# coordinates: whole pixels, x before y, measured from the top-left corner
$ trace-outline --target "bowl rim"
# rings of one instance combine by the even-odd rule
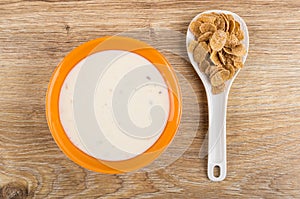
[[[106,36],[85,43],[72,50],[57,66],[53,73],[49,83],[46,95],[46,116],[48,125],[53,138],[65,155],[74,162],[83,167],[90,170],[103,173],[115,174],[133,171],[143,167],[149,164],[157,158],[167,147],[173,139],[178,129],[180,123],[182,112],[182,97],[178,81],[174,70],[165,57],[157,50],[148,44],[132,38],[119,36]],[[59,97],[62,85],[70,71],[82,60],[92,54],[108,50],[121,50],[135,53],[143,57],[152,63],[158,70],[161,74],[168,88],[170,104],[169,115],[166,125],[161,135],[152,146],[142,153],[128,160],[116,161],[107,161],[98,159],[91,156],[82,151],[71,142],[64,130],[60,120],[59,111]]]

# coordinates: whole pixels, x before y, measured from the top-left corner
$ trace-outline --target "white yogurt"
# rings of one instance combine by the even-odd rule
[[[98,159],[110,161],[118,161],[132,158],[144,152],[152,146],[158,139],[162,133],[168,120],[169,110],[169,100],[168,89],[163,78],[155,66],[146,59],[136,54],[125,51],[113,50],[99,52],[89,56],[77,64],[69,73],[64,82],[60,93],[59,106],[60,120],[65,131],[72,143],[84,152]]]

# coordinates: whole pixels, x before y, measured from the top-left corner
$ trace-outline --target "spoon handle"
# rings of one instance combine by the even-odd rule
[[[228,90],[226,90],[218,95],[214,95],[210,93],[208,95],[209,122],[208,137],[208,178],[213,181],[221,181],[225,179],[226,175],[226,114],[228,94]],[[219,171],[217,175],[215,172],[215,170]]]

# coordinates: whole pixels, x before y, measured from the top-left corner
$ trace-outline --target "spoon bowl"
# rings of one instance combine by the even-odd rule
[[[213,181],[221,181],[225,179],[227,170],[226,165],[226,113],[228,97],[229,91],[232,84],[235,79],[240,71],[240,69],[236,71],[235,75],[229,80],[225,82],[225,90],[218,94],[213,94],[211,85],[209,79],[206,74],[202,73],[199,68],[193,57],[193,53],[188,51],[188,56],[190,61],[198,75],[202,81],[205,88],[207,97],[209,113],[208,143],[208,163],[207,174],[209,179]],[[229,11],[221,10],[209,10],[199,14],[193,18],[188,28],[186,38],[186,45],[187,49],[190,42],[195,39],[194,35],[190,30],[191,23],[198,19],[202,14],[207,13],[213,13],[211,12],[220,13],[231,14],[238,23],[239,21],[241,30],[244,32],[244,38],[241,42],[245,47],[247,52],[242,59],[243,63],[245,63],[248,54],[249,44],[249,36],[247,26],[245,22],[241,17],[234,13]],[[215,176],[214,172],[215,169],[219,169],[219,175]]]

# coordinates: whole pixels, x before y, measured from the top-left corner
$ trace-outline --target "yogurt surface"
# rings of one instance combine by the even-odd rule
[[[59,106],[60,119],[65,132],[74,145],[84,152],[100,160],[115,161],[130,159],[144,152],[152,146],[158,139],[162,133],[166,125],[169,114],[169,99],[168,88],[163,78],[160,73],[153,64],[143,57],[131,52],[116,50],[108,50],[93,54],[79,62],[70,72],[66,78],[60,91]]]

